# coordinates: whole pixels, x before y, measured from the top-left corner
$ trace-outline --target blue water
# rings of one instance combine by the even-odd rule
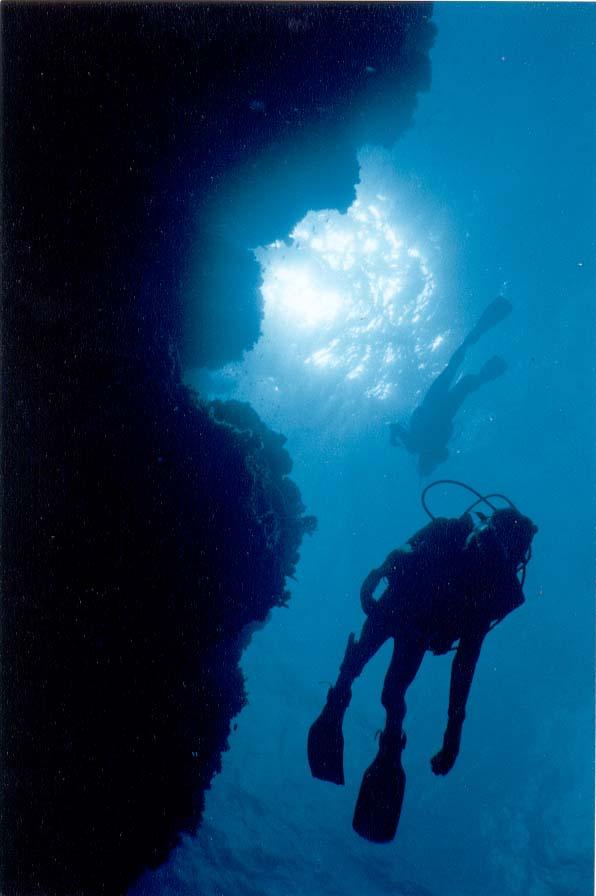
[[[177,849],[163,868],[142,878],[131,892],[137,896],[264,896],[299,894],[450,896],[586,896],[593,890],[594,570],[594,343],[596,118],[593,99],[596,70],[596,8],[586,5],[437,5],[437,42],[431,54],[434,83],[421,98],[413,127],[391,150],[362,149],[360,195],[382,195],[407,246],[421,252],[432,274],[432,291],[422,319],[404,328],[403,363],[393,369],[387,397],[366,393],[377,382],[384,330],[373,337],[347,333],[342,318],[284,321],[295,309],[273,309],[263,328],[265,342],[232,371],[226,371],[226,394],[250,400],[267,424],[285,433],[304,502],[320,521],[315,536],[305,541],[289,608],[274,611],[268,625],[255,635],[243,661],[249,698],[207,799],[203,827]],[[459,418],[450,459],[436,474],[466,480],[479,489],[505,492],[540,525],[525,587],[527,602],[487,638],[477,667],[458,764],[444,780],[430,774],[429,759],[440,746],[446,717],[450,658],[427,656],[408,697],[405,801],[397,838],[390,846],[373,846],[352,833],[351,817],[361,775],[376,751],[374,736],[385,720],[379,697],[390,648],[386,645],[357,682],[346,722],[346,788],[311,780],[306,761],[306,733],[337,673],[348,633],[363,624],[357,592],[367,572],[425,522],[418,495],[424,484],[410,455],[388,445],[387,423],[409,413],[487,303],[500,292],[509,297],[515,311],[471,351],[464,369],[476,370],[495,352],[507,360],[508,373],[470,398]],[[351,379],[304,361],[336,338],[343,354],[360,338],[373,346],[364,370]],[[460,493],[438,494],[439,511],[456,514],[466,505]],[[358,271],[382,272],[383,254],[373,255]],[[419,295],[423,278],[412,269],[405,287]]]

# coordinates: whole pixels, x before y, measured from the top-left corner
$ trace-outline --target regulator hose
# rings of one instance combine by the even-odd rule
[[[436,519],[436,517],[429,508],[426,500],[426,496],[429,491],[439,485],[454,485],[464,489],[475,495],[476,499],[464,512],[468,513],[478,505],[484,503],[494,512],[498,509],[491,503],[491,499],[500,499],[504,501],[513,509],[517,509],[511,500],[505,495],[498,493],[491,493],[484,495],[479,492],[468,484],[458,480],[448,479],[444,479],[434,481],[425,487],[421,495],[421,502],[424,510],[432,521]]]

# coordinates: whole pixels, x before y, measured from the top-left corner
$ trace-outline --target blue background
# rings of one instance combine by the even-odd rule
[[[427,896],[588,896],[593,887],[594,573],[594,208],[596,8],[577,4],[437,4],[433,17],[439,31],[431,56],[433,76],[431,91],[421,96],[413,127],[395,146],[390,157],[397,176],[442,221],[436,299],[450,327],[444,362],[491,298],[503,291],[515,312],[477,346],[465,366],[475,370],[495,351],[507,358],[509,371],[467,403],[450,459],[436,474],[465,480],[481,490],[505,492],[540,525],[525,587],[527,602],[486,640],[476,673],[458,763],[445,780],[432,776],[428,760],[440,746],[446,716],[450,659],[427,656],[408,697],[405,803],[396,842],[382,848],[362,841],[352,831],[351,818],[361,774],[375,753],[374,733],[384,723],[379,691],[390,654],[386,645],[357,683],[346,723],[346,787],[342,789],[310,779],[305,750],[307,728],[321,708],[329,682],[335,678],[348,633],[361,627],[358,590],[365,574],[426,521],[418,500],[422,481],[411,457],[387,444],[388,407],[373,424],[364,398],[345,409],[351,425],[341,420],[321,431],[308,404],[269,404],[240,376],[236,394],[253,400],[265,422],[285,433],[304,502],[320,521],[316,534],[305,542],[289,609],[275,610],[266,628],[255,634],[243,661],[249,698],[207,799],[203,826],[194,838],[187,838],[161,870],[144,876],[131,891],[136,896],[342,894]],[[451,492],[437,496],[438,511],[456,514],[465,507],[465,496]],[[400,411],[412,411],[423,382],[401,383]]]

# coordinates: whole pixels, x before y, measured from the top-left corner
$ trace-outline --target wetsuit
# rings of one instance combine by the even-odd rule
[[[412,537],[404,548],[392,552],[381,566],[369,573],[362,586],[362,602],[370,611],[358,640],[350,639],[334,691],[342,702],[349,702],[352,683],[372,657],[389,638],[394,638],[393,654],[383,687],[382,703],[387,712],[386,735],[392,739],[400,739],[406,709],[405,693],[417,673],[425,652],[444,653],[459,641],[452,668],[447,726],[442,751],[433,759],[433,770],[440,775],[449,771],[457,756],[467,700],[482,643],[493,622],[501,619],[524,602],[523,594],[514,567],[507,561],[499,544],[488,531],[476,537],[472,518],[467,514],[458,519],[437,519]],[[384,577],[389,584],[377,602],[373,600],[372,593]]]
[[[512,505],[497,510],[482,496],[493,512],[489,518],[478,511],[479,524],[475,527],[469,513],[455,519],[435,519],[411,538],[404,547],[392,552],[380,567],[369,574],[361,587],[361,602],[367,617],[358,641],[351,633],[336,684],[329,689],[324,707],[309,729],[307,744],[309,766],[313,777],[340,785],[344,783],[343,750],[343,719],[351,698],[351,685],[369,660],[390,637],[394,640],[393,654],[383,687],[382,702],[386,710],[386,725],[379,737],[378,754],[364,773],[354,812],[353,829],[368,841],[382,843],[392,841],[397,829],[407,780],[400,758],[406,741],[402,726],[406,710],[405,695],[427,650],[439,655],[458,643],[452,666],[448,716],[442,747],[430,761],[434,774],[447,775],[457,758],[468,696],[483,640],[490,628],[525,601],[516,571],[526,568],[531,555],[531,544],[538,527]],[[373,595],[383,578],[388,586],[377,601]]]

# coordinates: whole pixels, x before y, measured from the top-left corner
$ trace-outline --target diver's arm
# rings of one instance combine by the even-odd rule
[[[361,605],[364,613],[369,615],[375,604],[374,592],[382,578],[386,578],[391,572],[394,567],[399,555],[403,553],[403,549],[397,549],[389,554],[386,559],[380,567],[372,570],[365,579],[361,587],[360,594]]]
[[[382,579],[386,576],[388,572],[387,565],[389,558],[380,567],[372,570],[365,579],[361,587],[360,594],[360,599],[363,612],[368,616],[373,609],[376,603],[374,596],[374,592]]]
[[[445,731],[442,749],[431,759],[431,766],[434,773],[440,775],[445,775],[451,770],[459,752],[462,728],[465,717],[465,708],[470,691],[476,665],[486,631],[466,636],[461,639],[452,664],[447,727]]]
[[[381,569],[373,569],[366,577],[361,587],[360,594],[360,600],[363,612],[368,616],[372,610],[375,604],[375,600],[373,596],[374,592],[382,577]]]

